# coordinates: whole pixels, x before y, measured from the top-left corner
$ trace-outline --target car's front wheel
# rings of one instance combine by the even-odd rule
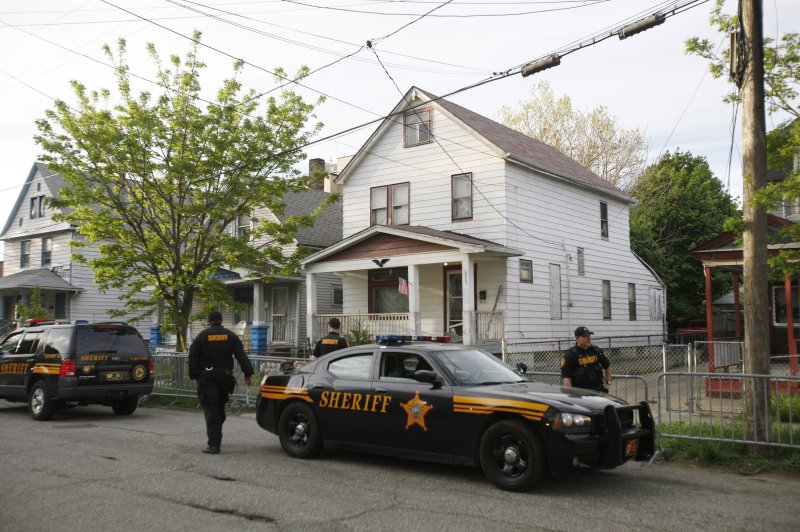
[[[49,396],[49,388],[46,381],[40,380],[33,385],[30,391],[28,404],[31,417],[35,420],[40,421],[44,421],[52,419],[57,409],[57,401]]]
[[[112,409],[116,415],[130,415],[137,409],[138,403],[138,396],[133,396],[116,402],[112,404]]]
[[[541,443],[538,436],[531,427],[520,421],[514,420],[502,420],[490,426],[481,439],[479,452],[481,466],[487,478],[501,489],[509,491],[525,491],[530,489],[541,480],[544,474],[544,456]]]
[[[309,458],[319,454],[322,448],[322,439],[316,415],[310,407],[303,403],[296,402],[287,406],[281,414],[278,425],[278,434],[280,442],[285,452],[294,458]]]

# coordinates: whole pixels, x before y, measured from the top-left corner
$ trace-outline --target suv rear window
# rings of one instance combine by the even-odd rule
[[[76,335],[76,352],[80,354],[99,353],[114,353],[120,355],[142,355],[147,354],[147,349],[137,331],[133,328],[116,326],[98,325],[94,326],[81,326]]]

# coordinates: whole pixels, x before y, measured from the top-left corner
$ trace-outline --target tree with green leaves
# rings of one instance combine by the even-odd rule
[[[587,112],[575,108],[570,97],[566,95],[557,98],[547,81],[539,81],[531,90],[531,99],[521,101],[517,107],[503,106],[500,110],[500,119],[503,124],[526,135],[558,149],[585,167],[597,173],[600,177],[621,188],[625,189],[632,185],[643,170],[647,156],[647,140],[642,129],[624,129],[604,105]]]
[[[41,303],[42,297],[40,285],[35,285],[32,291],[28,305],[21,301],[19,302],[19,315],[18,324],[21,325],[27,320],[33,318],[44,318],[48,317],[48,311]]]
[[[36,139],[45,151],[44,161],[66,181],[53,205],[66,209],[58,219],[78,224],[79,246],[98,245],[99,255],[92,259],[75,249],[75,260],[87,262],[100,289],[121,289],[123,307],[113,314],[153,315],[163,305],[163,326],[176,332],[180,348],[185,346],[185,336],[196,293],[206,306],[234,303],[215,273],[221,268],[245,268],[264,281],[275,273],[290,274],[297,270],[303,251],[292,244],[297,228],[313,225],[313,215],[291,216],[280,224],[274,216],[258,216],[265,208],[278,217],[284,214],[283,194],[303,188],[303,181],[291,167],[304,157],[300,149],[322,124],[307,125],[315,107],[287,87],[286,76],[279,69],[276,76],[283,86],[276,95],[263,98],[253,90],[244,91],[238,78],[244,64],[234,63],[232,77],[224,81],[211,102],[201,97],[200,74],[205,66],[196,55],[201,34],[195,32],[194,41],[184,59],[174,55],[164,64],[151,43],[147,49],[155,65],[159,94],[134,91],[123,39],[115,53],[106,45],[105,52],[115,65],[119,101],[113,104],[110,89],[91,91],[78,81],[71,82],[76,104],[58,100],[37,123],[39,132]],[[244,217],[253,221],[250,231],[241,234],[231,230]]]
[[[656,271],[667,287],[667,318],[671,331],[685,323],[687,319],[704,316],[705,281],[702,266],[689,255],[689,251],[723,231],[726,218],[738,215],[737,207],[719,179],[714,176],[705,158],[686,152],[665,153],[658,162],[648,167],[630,192],[637,201],[630,212],[631,248]],[[730,286],[729,278],[721,277],[713,282],[714,296],[722,295]]]

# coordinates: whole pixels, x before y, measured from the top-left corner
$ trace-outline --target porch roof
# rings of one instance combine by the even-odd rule
[[[699,245],[689,252],[692,257],[702,262],[703,266],[718,267],[743,267],[743,251],[741,247],[736,241],[737,235],[732,231],[726,231]],[[788,220],[768,213],[767,220],[769,235],[775,235],[782,229],[795,225],[794,223]],[[768,255],[773,256],[785,249],[800,249],[800,242],[784,242],[768,244]]]
[[[524,255],[521,251],[497,243],[450,231],[444,231],[422,226],[393,226],[375,225],[356,233],[336,244],[307,257],[302,263],[304,267],[317,263],[333,260],[350,250],[352,256],[347,258],[376,258],[400,255],[410,255],[448,250],[474,254],[487,254],[510,257]],[[373,246],[363,245],[369,242],[380,243],[382,236],[395,237],[391,245],[377,245]],[[414,242],[424,245],[403,249],[396,245],[397,241]]]
[[[48,269],[44,268],[40,269],[26,270],[0,278],[0,290],[17,289],[32,289],[38,286],[43,290],[56,291],[64,291],[79,292],[84,290],[82,288],[72,285],[55,273]]]

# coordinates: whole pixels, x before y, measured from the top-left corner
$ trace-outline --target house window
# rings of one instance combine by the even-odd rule
[[[451,186],[452,194],[452,220],[464,220],[472,218],[472,173],[466,173],[452,176],[452,182]]]
[[[409,183],[397,184],[371,188],[371,225],[405,225],[409,224],[410,201],[409,194]]]
[[[609,280],[602,280],[602,307],[603,319],[607,320],[611,320],[611,286]]]
[[[550,309],[551,319],[562,319],[561,300],[561,279],[560,266],[557,264],[550,264]]]
[[[660,320],[663,318],[663,314],[662,310],[663,306],[662,291],[656,288],[651,288],[649,293],[650,309],[650,320]]]
[[[343,305],[343,289],[341,285],[334,285],[332,288],[332,300],[333,304],[339,306]]]
[[[40,217],[44,217],[45,213],[45,197],[43,196],[39,196],[38,203],[38,216]]]
[[[629,320],[637,320],[636,301],[636,285],[633,283],[628,283],[628,302],[629,316]]]
[[[608,205],[604,202],[600,202],[600,217],[601,225],[600,223],[601,237],[604,239],[608,239],[609,234],[608,223]]]
[[[415,109],[404,113],[404,146],[409,147],[422,144],[431,143],[431,137],[430,133],[431,127],[431,110],[429,109]]]
[[[578,276],[585,276],[585,253],[584,248],[580,247],[577,250],[577,258]]]
[[[31,240],[24,240],[20,242],[20,267],[25,268],[30,266],[30,265]]]
[[[520,259],[519,263],[520,265],[520,282],[528,283],[532,283],[533,281],[532,261],[525,259]]]
[[[236,234],[237,238],[249,238],[251,226],[250,216],[238,216],[236,224]]]
[[[43,217],[45,209],[44,203],[44,196],[38,196],[30,198],[30,207],[29,218],[33,219]]]
[[[41,256],[41,265],[44,266],[50,265],[52,261],[52,238],[46,237],[42,239],[41,247],[42,245]]]
[[[408,313],[408,295],[401,292],[399,278],[407,280],[408,276],[407,268],[383,268],[385,269],[370,270],[368,286],[370,295],[368,313]]]

